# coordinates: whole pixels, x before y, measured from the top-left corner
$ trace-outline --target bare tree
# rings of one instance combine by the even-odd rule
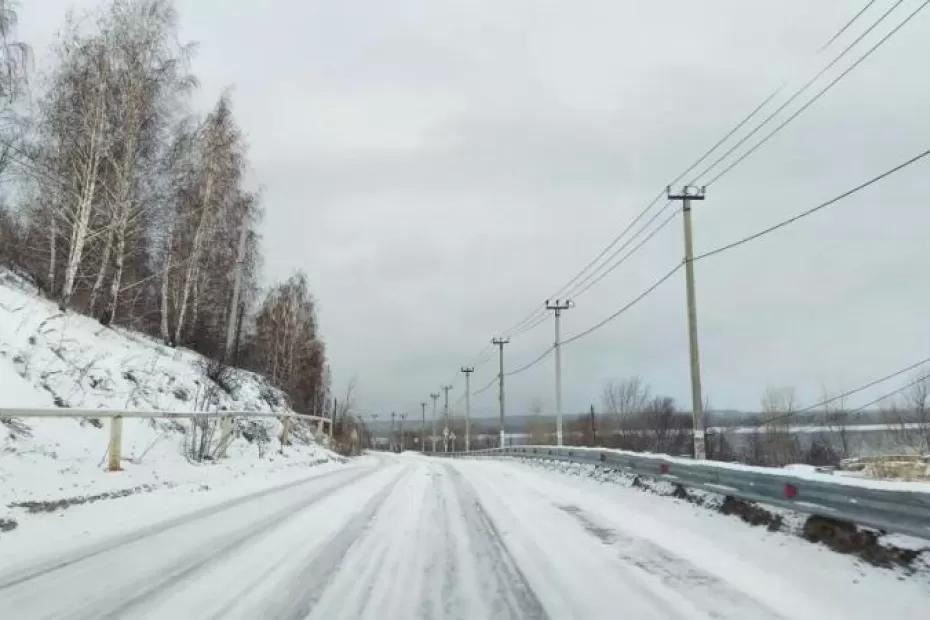
[[[14,110],[14,104],[25,92],[27,84],[27,72],[31,55],[30,49],[24,42],[15,40],[15,31],[18,21],[17,4],[8,0],[0,0],[0,133],[4,138],[2,147],[0,147],[0,175],[5,171],[9,163],[13,160],[14,145],[21,122]]]
[[[255,351],[255,368],[266,375],[272,384],[280,388],[290,397],[292,405],[297,411],[311,413],[318,406],[320,393],[324,390],[324,380],[325,352],[323,344],[317,337],[317,325],[313,298],[310,294],[306,278],[303,274],[296,274],[285,282],[271,289],[263,302],[256,318],[254,343]],[[336,412],[338,418],[347,415],[352,404],[348,397]],[[349,397],[354,384],[350,383]]]
[[[656,396],[647,402],[642,413],[643,425],[646,435],[651,438],[650,447],[651,451],[673,453],[682,451],[684,438],[687,433],[689,422],[686,417],[677,413],[673,399],[669,397]]]
[[[86,36],[80,33],[76,25],[70,23],[58,47],[58,66],[52,77],[52,86],[41,107],[40,134],[43,141],[43,166],[52,171],[53,176],[42,178],[57,233],[64,236],[67,254],[64,277],[58,296],[60,305],[63,309],[69,305],[86,246],[92,234],[90,226],[102,189],[100,184],[103,164],[111,142],[106,130],[106,94],[111,65],[105,39],[101,34]],[[50,241],[53,247],[58,240],[53,237]]]
[[[893,404],[887,408],[882,409],[882,416],[884,420],[892,429],[896,442],[902,447],[909,451],[919,454],[927,454],[930,450],[930,377],[919,374],[914,376],[899,402]]]
[[[800,447],[791,429],[797,406],[796,390],[792,387],[768,387],[762,397],[762,423],[764,430],[763,434],[754,433],[750,440],[757,443],[753,447],[753,459],[759,464],[778,466],[798,462],[800,458]]]
[[[636,427],[640,416],[645,410],[650,399],[650,389],[639,377],[632,377],[619,381],[609,380],[604,387],[602,395],[602,404],[605,414],[613,416],[616,420],[618,445],[629,448],[635,447],[631,444],[636,442],[628,435],[637,433]]]
[[[834,398],[826,387],[822,385],[821,394],[821,399],[824,404],[822,413],[823,423],[827,428],[827,434],[820,437],[821,443],[831,447],[833,446],[832,435],[836,436],[840,450],[840,457],[845,458],[849,457],[850,452],[848,427],[849,421],[849,413],[847,409],[845,397]]]
[[[114,259],[114,272],[110,282],[106,322],[115,318],[129,248],[139,236],[151,228],[150,213],[164,203],[156,198],[160,188],[149,171],[157,169],[178,100],[194,86],[195,80],[185,72],[190,50],[175,43],[176,15],[172,6],[163,0],[129,0],[113,3],[106,19],[109,47],[112,59],[111,77],[107,91],[110,132],[114,137],[106,164],[105,193],[102,200],[106,219],[106,240],[99,270],[90,298],[91,311],[106,274],[111,252]]]
[[[190,184],[182,192],[183,199],[179,221],[186,227],[184,236],[175,235],[185,256],[186,265],[180,275],[174,333],[174,343],[181,343],[189,312],[197,312],[197,283],[203,274],[207,243],[221,218],[224,206],[237,196],[243,168],[243,148],[240,131],[233,120],[228,96],[224,95],[199,129],[193,142],[193,155],[188,172]]]
[[[926,454],[930,449],[930,377],[924,376],[917,376],[905,395],[906,406],[910,409],[913,421],[916,425],[913,444],[921,454]]]
[[[550,440],[551,430],[542,418],[543,407],[541,399],[538,396],[531,399],[528,410],[531,417],[527,425],[527,431],[530,443],[537,445],[546,445]]]

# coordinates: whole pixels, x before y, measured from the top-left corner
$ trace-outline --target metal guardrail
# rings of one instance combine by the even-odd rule
[[[220,411],[207,412],[185,411],[145,411],[65,408],[0,408],[0,419],[7,418],[68,418],[91,419],[109,418],[111,422],[108,449],[108,471],[117,471],[121,469],[122,422],[123,418],[140,419],[205,419],[218,418],[223,421],[223,436],[232,434],[232,419],[239,417],[251,417],[283,419],[287,421],[294,419],[301,419],[318,422],[321,433],[325,424],[329,424],[330,436],[332,432],[332,419],[324,417],[290,412]],[[282,441],[287,441],[290,423],[286,422],[282,431]]]
[[[445,454],[451,457],[470,457],[475,456],[532,458],[598,465],[625,470],[637,475],[714,493],[883,530],[930,539],[930,491],[901,489],[908,483],[871,481],[869,485],[856,484],[856,480],[828,479],[827,475],[810,477],[794,474],[788,470],[734,465],[707,461],[696,461],[659,455],[648,455],[608,449],[546,446],[521,446]]]
[[[174,419],[241,417],[288,418],[306,419],[328,424],[332,421],[326,417],[288,412],[262,412],[235,410],[228,410],[206,412],[188,411],[151,411],[63,408],[0,408],[0,418],[81,418],[85,419],[96,418],[134,418],[157,419]]]

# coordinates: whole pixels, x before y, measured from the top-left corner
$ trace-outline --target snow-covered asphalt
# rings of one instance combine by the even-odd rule
[[[35,546],[42,551],[5,560],[0,545],[0,618],[565,618],[925,618],[930,589],[927,578],[871,567],[785,534],[771,533],[686,503],[613,484],[579,478],[517,462],[484,460],[454,461],[407,455],[372,459],[322,471],[190,510],[159,511],[157,493],[133,500],[150,503],[157,518],[97,529],[89,538]],[[118,499],[93,514],[120,511]]]

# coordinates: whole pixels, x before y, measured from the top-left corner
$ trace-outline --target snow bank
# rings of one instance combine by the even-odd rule
[[[808,465],[790,465],[782,468],[754,466],[738,463],[706,460],[700,461],[685,457],[678,457],[660,453],[638,452],[609,448],[597,448],[573,446],[564,446],[560,449],[577,453],[585,452],[597,454],[609,453],[654,460],[657,464],[662,463],[686,465],[700,464],[715,468],[751,472],[756,474],[783,478],[788,477],[880,490],[908,491],[930,493],[930,482],[877,480],[849,475],[855,472],[836,471],[833,474]],[[528,445],[524,446],[515,446],[514,449],[539,450],[541,457],[546,451],[559,449],[559,446]]]
[[[145,335],[119,328],[106,328],[87,316],[59,311],[56,305],[40,297],[25,281],[8,271],[0,269],[0,407],[59,407],[186,411],[231,410],[264,412],[289,411],[284,396],[256,374],[236,370],[234,384],[223,389],[204,375],[204,358],[191,350],[170,348]],[[277,439],[281,425],[274,419],[243,422],[224,459],[215,463],[191,463],[183,450],[189,422],[125,419],[123,427],[123,472],[109,473],[102,469],[108,440],[107,422],[69,419],[0,419],[0,518],[23,514],[9,504],[33,501],[72,499],[127,489],[143,492],[167,486],[228,482],[248,472],[319,463],[336,457],[315,443],[309,431],[295,433],[294,444],[282,448]],[[253,440],[256,434],[266,440]]]

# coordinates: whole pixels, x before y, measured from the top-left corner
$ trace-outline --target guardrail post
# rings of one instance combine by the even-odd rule
[[[285,417],[283,421],[282,427],[282,431],[280,436],[280,440],[282,447],[285,445],[289,445],[289,432],[290,428],[291,418]]]
[[[121,471],[121,447],[122,425],[122,416],[111,417],[110,430],[110,436],[108,450],[108,471]]]
[[[233,425],[231,416],[225,416],[221,418],[221,435],[219,445],[219,451],[218,458],[226,458],[227,454],[227,447],[231,440],[232,431]]]

